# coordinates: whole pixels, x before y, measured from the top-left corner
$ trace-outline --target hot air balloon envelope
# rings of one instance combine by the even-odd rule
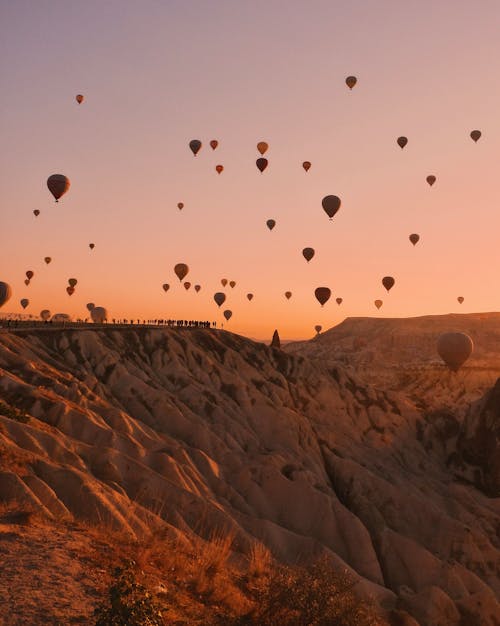
[[[330,299],[331,295],[331,291],[329,288],[325,287],[319,287],[315,289],[315,296],[318,301],[321,305],[322,306]]]
[[[436,347],[438,353],[450,370],[457,371],[470,356],[473,350],[473,342],[470,336],[461,332],[449,332],[441,334],[438,339]]]
[[[179,279],[179,281],[182,281],[184,277],[188,274],[189,270],[189,267],[184,263],[179,263],[174,266],[174,271],[176,275]]]
[[[52,194],[57,202],[68,190],[70,186],[70,182],[68,178],[61,174],[52,174],[47,180],[47,185],[49,190]]]

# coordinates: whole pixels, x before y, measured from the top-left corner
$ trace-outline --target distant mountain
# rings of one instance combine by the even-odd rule
[[[30,331],[0,334],[0,499],[29,502],[47,515],[98,521],[103,519],[123,531],[139,535],[152,525],[209,535],[215,528],[235,531],[234,549],[246,554],[255,537],[265,543],[279,560],[290,562],[328,553],[339,568],[351,570],[360,580],[359,590],[373,595],[405,625],[468,624],[495,625],[500,614],[500,499],[492,498],[495,482],[477,478],[497,471],[494,448],[488,448],[489,460],[480,465],[485,426],[493,438],[498,401],[476,398],[477,407],[453,390],[477,383],[476,394],[494,369],[481,370],[500,339],[500,313],[481,316],[451,316],[398,320],[350,319],[311,341],[287,346],[293,354],[222,331],[194,329],[151,329]],[[469,368],[452,376],[439,364],[432,351],[436,335],[452,327],[468,330],[478,346]],[[415,381],[428,381],[420,402],[427,403],[434,389],[446,399],[447,411],[415,403]],[[368,379],[391,382],[392,392],[368,383]],[[408,381],[401,380],[401,367]]]

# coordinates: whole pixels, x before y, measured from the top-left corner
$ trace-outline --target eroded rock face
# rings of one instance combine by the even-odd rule
[[[425,418],[402,393],[382,393],[342,367],[277,350],[226,332],[200,329],[117,330],[40,331],[0,336],[0,398],[32,416],[26,424],[0,416],[0,498],[25,498],[51,515],[108,521],[133,535],[153,526],[169,526],[173,532],[209,534],[212,529],[233,529],[236,549],[247,551],[254,537],[264,541],[278,558],[287,562],[328,552],[338,565],[359,575],[362,589],[376,598],[405,624],[461,624],[472,615],[489,624],[500,607],[500,503],[456,478],[455,470],[444,462],[460,438],[461,420],[452,415]]]

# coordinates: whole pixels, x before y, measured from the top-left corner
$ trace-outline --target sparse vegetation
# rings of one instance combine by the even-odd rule
[[[8,404],[2,400],[0,400],[0,414],[10,419],[23,423],[27,423],[29,420],[29,416],[22,410],[12,406]]]

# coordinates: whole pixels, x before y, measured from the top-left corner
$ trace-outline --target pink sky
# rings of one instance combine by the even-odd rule
[[[20,298],[30,298],[26,313],[38,314],[43,308],[84,317],[89,300],[107,307],[111,317],[207,319],[221,321],[224,307],[234,313],[226,328],[252,337],[269,338],[276,327],[283,338],[312,337],[316,323],[328,328],[348,316],[395,316],[500,310],[499,270],[500,188],[498,172],[500,91],[500,4],[496,1],[280,1],[109,1],[17,0],[0,6],[0,107],[1,279],[11,284],[14,294],[2,311],[21,312]],[[73,186],[59,204],[55,204],[45,184],[51,173],[66,173]],[[190,265],[188,280],[203,287],[199,294],[184,290],[172,271],[178,261]],[[220,311],[212,300],[222,277],[238,282]],[[343,205],[331,223],[320,205],[327,194],[340,195]],[[254,166],[260,139],[269,142],[269,168],[261,175]],[[322,309],[313,296],[317,286],[330,286],[334,296]],[[380,283],[383,276],[394,275],[397,283],[388,295]],[[195,159],[187,145],[195,137],[205,144]],[[74,296],[68,297],[65,290],[69,276],[79,280]],[[300,250],[313,246],[317,256],[307,265]],[[350,92],[343,80],[352,73],[358,77],[358,85]],[[484,134],[476,145],[468,135],[475,128]],[[404,151],[395,142],[400,134],[410,138]],[[24,286],[25,270],[36,272],[30,286]],[[415,248],[407,239],[414,231],[422,237]],[[274,217],[278,226],[270,233],[264,223]],[[435,174],[438,180],[431,189],[424,178]],[[300,165],[306,159],[313,163],[307,175]],[[220,141],[216,152],[207,145],[212,138]],[[372,304],[379,297],[385,302],[380,312]],[[85,94],[85,103],[77,105],[75,94]],[[219,162],[226,168],[219,177],[214,168]],[[172,286],[167,294],[160,287],[166,282]],[[47,267],[42,258],[54,258]],[[252,303],[244,295],[254,292]]]

